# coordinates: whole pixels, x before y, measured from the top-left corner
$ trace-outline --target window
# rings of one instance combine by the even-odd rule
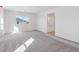
[[[4,25],[3,18],[1,18],[0,21],[0,30],[3,30],[4,29],[3,26]]]
[[[16,18],[17,24],[21,24],[24,23],[29,24],[30,20],[30,17],[28,16],[16,16]]]

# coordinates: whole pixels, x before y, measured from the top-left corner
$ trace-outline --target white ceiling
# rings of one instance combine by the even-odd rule
[[[54,6],[5,6],[4,9],[16,11],[28,12],[33,13],[37,13],[41,11],[48,10],[46,9],[54,8]]]

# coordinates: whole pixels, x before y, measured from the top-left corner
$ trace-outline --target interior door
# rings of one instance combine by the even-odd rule
[[[55,35],[55,18],[54,13],[50,13],[52,14],[48,14],[47,21],[47,28],[48,34],[53,35]]]

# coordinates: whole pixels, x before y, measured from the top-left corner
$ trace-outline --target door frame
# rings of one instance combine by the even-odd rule
[[[47,34],[48,32],[48,15],[52,14],[54,18],[54,26],[53,24],[54,28],[53,34],[54,34],[53,36],[55,36],[55,18],[55,13],[48,13],[47,16]]]

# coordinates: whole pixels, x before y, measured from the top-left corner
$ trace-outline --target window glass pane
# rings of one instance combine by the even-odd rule
[[[17,25],[18,24],[23,23],[27,23],[27,25],[30,21],[30,17],[28,16],[16,16]]]

